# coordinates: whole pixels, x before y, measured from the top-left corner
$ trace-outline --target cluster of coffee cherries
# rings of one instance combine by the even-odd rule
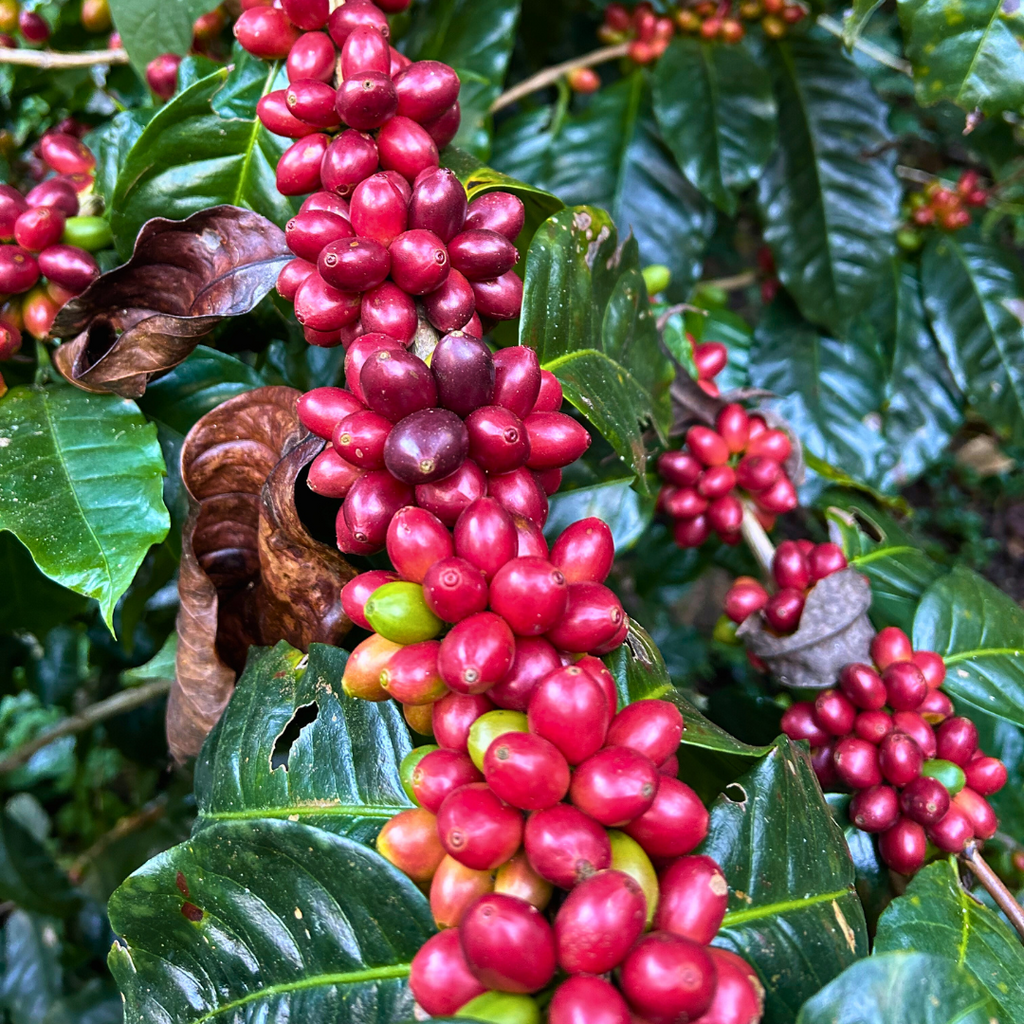
[[[17,0],[0,0],[0,46],[11,48],[18,47],[22,41],[31,45],[41,45],[49,40],[51,33],[51,26],[36,10],[22,10]]]
[[[650,3],[640,2],[631,11],[621,3],[611,3],[605,8],[603,25],[597,30],[600,40],[612,45],[629,41],[628,57],[637,64],[645,65],[657,59],[664,53],[676,31],[672,18],[658,15]]]
[[[811,745],[813,765],[823,789],[846,789],[854,793],[849,808],[850,821],[863,831],[879,834],[879,853],[888,866],[900,874],[914,874],[926,862],[929,841],[941,851],[959,853],[971,839],[991,839],[997,828],[997,816],[985,797],[997,792],[1007,781],[1005,764],[979,750],[977,727],[966,717],[955,716],[952,702],[941,689],[946,671],[942,658],[930,651],[914,651],[906,634],[892,626],[877,633],[871,645],[872,665],[852,664],[843,667],[838,688],[821,691],[814,701],[794,702],[782,717],[782,730],[793,739],[806,739]]]
[[[924,189],[909,196],[904,206],[903,213],[908,222],[897,232],[897,240],[902,248],[912,251],[920,248],[923,241],[920,228],[934,227],[945,232],[955,232],[969,225],[972,221],[969,207],[984,207],[989,197],[987,190],[981,187],[978,173],[973,170],[964,170],[954,188],[938,180],[930,182]]]
[[[743,623],[750,615],[762,612],[767,625],[778,635],[791,634],[798,629],[806,599],[813,587],[823,579],[847,567],[847,561],[842,549],[832,543],[814,544],[811,540],[802,539],[795,541],[783,541],[776,549],[771,568],[776,589],[771,595],[759,581],[751,577],[738,577],[726,595],[724,605],[725,614],[735,623]]]
[[[403,782],[416,807],[391,818],[376,841],[379,852],[429,893],[431,909],[440,930],[413,958],[409,985],[421,1010],[431,1015],[540,1022],[537,997],[544,989],[549,1024],[626,1023],[638,1017],[653,1024],[699,1020],[712,1024],[753,1024],[761,1018],[762,989],[752,969],[738,956],[710,946],[727,910],[728,884],[715,860],[690,853],[707,834],[709,815],[697,795],[675,776],[683,720],[673,703],[643,700],[618,711],[615,683],[599,660],[588,658],[553,669],[536,684],[525,712],[487,710],[487,701],[455,694],[434,707],[436,744],[415,749],[402,764]]]
[[[228,10],[222,5],[199,16],[193,23],[193,34],[190,52],[221,61],[225,56],[222,37],[229,21]],[[178,71],[183,57],[172,52],[159,55],[147,64],[145,71],[146,82],[156,97],[162,101],[170,100],[178,88]],[[121,42],[119,35],[110,39],[110,47],[120,46]]]
[[[23,194],[11,184],[0,184],[0,287],[0,360],[8,359],[19,349],[23,329],[36,338],[45,338],[60,307],[86,289],[101,273],[92,253],[111,244],[109,224],[100,216],[79,216],[80,196],[92,189],[95,157],[78,138],[65,132],[51,131],[42,136],[37,147],[40,159],[53,174]]]
[[[694,362],[697,373],[697,384],[706,393],[712,397],[719,397],[720,391],[714,379],[726,366],[728,358],[728,351],[724,343],[711,341],[707,342],[697,342],[694,336],[687,331],[686,337],[691,347]]]
[[[332,387],[314,389],[299,400],[299,418],[309,430],[332,443],[314,459],[308,474],[308,487],[323,496],[344,499],[337,518],[337,544],[344,553],[367,555],[382,549],[393,517],[400,509],[414,504],[429,513],[445,528],[454,527],[470,505],[487,495],[538,534],[548,515],[548,496],[559,488],[562,468],[581,456],[591,443],[587,429],[572,417],[561,412],[562,390],[555,376],[539,367],[536,352],[525,345],[492,352],[483,341],[462,332],[450,332],[437,343],[428,364],[386,334],[363,335],[346,351],[345,372],[348,390]]]
[[[750,499],[764,528],[769,530],[774,524],[776,515],[790,511],[798,505],[796,491],[783,466],[791,451],[791,441],[784,431],[769,427],[763,417],[749,413],[739,404],[731,403],[722,408],[716,420],[716,430],[699,424],[688,429],[683,449],[663,453],[658,460],[658,471],[664,483],[658,498],[658,508],[673,521],[673,535],[678,547],[684,548],[699,547],[715,532],[725,544],[739,543],[744,499]]]

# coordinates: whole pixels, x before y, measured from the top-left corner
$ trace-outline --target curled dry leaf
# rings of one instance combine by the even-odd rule
[[[785,686],[794,688],[823,689],[836,684],[841,667],[853,662],[870,663],[870,642],[875,633],[866,614],[872,601],[869,581],[854,569],[845,569],[819,581],[809,593],[797,631],[789,636],[776,636],[767,630],[762,612],[749,616],[736,631],[749,651],[765,662],[772,674]]]
[[[55,350],[54,362],[63,376],[84,390],[136,398],[143,394],[151,378],[180,364],[223,318],[248,313],[273,287],[280,270],[290,257],[282,230],[256,213],[231,206],[217,206],[197,213],[180,222],[155,217],[143,226],[129,262],[103,275],[59,312],[51,330],[51,337],[73,338]]]
[[[232,398],[201,418],[186,436],[181,458],[182,478],[190,497],[190,513],[184,529],[179,586],[177,677],[168,702],[167,733],[171,753],[180,760],[197,753],[230,698],[250,645],[270,645],[283,640],[305,651],[314,642],[337,644],[351,626],[340,605],[340,589],[356,573],[336,549],[310,536],[296,508],[296,484],[324,442],[305,431],[298,421],[296,405],[300,392],[288,387],[263,387]]]

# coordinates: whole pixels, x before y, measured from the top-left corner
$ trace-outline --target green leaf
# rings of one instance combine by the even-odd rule
[[[925,309],[958,386],[992,427],[1019,444],[1024,438],[1024,321],[1024,285],[1014,258],[969,232],[963,237],[935,233],[926,245],[922,258],[922,285]]]
[[[855,869],[857,893],[864,909],[869,931],[874,931],[880,914],[893,898],[889,869],[881,860],[874,836],[859,829],[849,821],[848,810],[851,799],[850,794],[828,793],[825,798],[843,832]]]
[[[179,220],[204,209],[221,204],[241,206],[261,214],[282,227],[297,207],[294,201],[277,193],[275,171],[278,159],[291,141],[267,132],[254,113],[259,96],[287,84],[282,66],[265,63],[242,54],[230,73],[225,69],[199,81],[166,104],[145,127],[122,164],[112,202],[111,223],[119,253],[126,258],[143,223],[156,216]]]
[[[63,916],[72,912],[79,906],[80,900],[71,888],[68,879],[41,844],[27,830],[5,811],[0,811],[0,899],[11,901],[24,909],[38,913]]]
[[[150,546],[161,541],[169,530],[169,517],[162,500],[163,461],[153,426],[146,423],[135,403],[114,396],[89,394],[69,386],[13,388],[0,403],[0,446],[3,450],[4,473],[0,476],[0,530],[11,530],[28,549],[42,572],[57,583],[99,601],[104,619],[111,630],[114,605],[127,588]]]
[[[806,754],[782,737],[769,754],[721,795],[712,808],[709,836],[699,851],[719,862],[730,886],[728,911],[715,943],[739,953],[752,964],[766,990],[766,1020],[779,1024],[795,1021],[802,1003],[867,952],[867,934],[863,911],[854,889],[854,870],[843,836],[824,800]]]
[[[853,965],[805,1004],[798,1017],[798,1024],[942,1024],[995,1024],[994,1005],[985,992],[967,972],[937,957],[923,953],[891,953],[873,956]]]
[[[837,332],[868,302],[881,278],[894,247],[894,230],[901,190],[892,168],[892,153],[877,151],[888,142],[887,107],[875,94],[865,76],[842,51],[837,40],[793,35],[771,48],[774,86],[779,109],[779,146],[760,179],[759,200],[765,224],[765,238],[773,250],[780,277],[807,318]]]
[[[1024,103],[1024,13],[1017,5],[1001,0],[964,0],[952,8],[942,0],[898,0],[898,10],[904,34],[906,53],[914,66],[915,91],[919,102],[927,106],[948,99],[969,112],[979,108],[985,115],[995,115],[1005,110],[1018,110]]]
[[[633,488],[634,477],[630,475],[567,490],[560,490],[549,499],[550,509],[544,532],[552,540],[571,524],[584,518],[595,517],[602,519],[611,528],[617,552],[630,547],[649,526],[654,514],[655,501],[653,496],[643,496]]]
[[[644,264],[666,264],[673,274],[669,295],[682,298],[699,275],[705,244],[713,229],[713,215],[698,192],[682,176],[658,135],[642,73],[638,70],[591,96],[580,112],[557,118],[553,110],[529,111],[504,121],[495,138],[493,161],[499,169],[552,192],[568,205],[591,204],[607,209],[623,236],[631,232],[637,239]]]
[[[159,422],[184,435],[199,418],[229,398],[269,383],[254,369],[234,356],[200,345],[184,362],[150,384],[139,401],[139,406],[148,418]]]
[[[884,439],[871,421],[877,418],[883,399],[883,378],[880,357],[870,338],[858,336],[845,340],[825,336],[799,315],[788,298],[781,294],[771,305],[756,330],[749,365],[750,384],[785,397],[773,404],[773,408],[788,420],[808,452],[845,471],[858,480],[873,480],[878,473],[878,460],[884,448]]]
[[[654,112],[664,140],[674,154],[683,173],[710,200],[731,216],[737,210],[736,194],[755,182],[771,155],[775,141],[776,109],[769,77],[747,40],[731,47],[706,43],[693,38],[678,35],[653,68]]]
[[[933,862],[917,873],[904,894],[895,900],[880,918],[875,943],[876,952],[909,951],[934,954],[944,962],[944,973],[954,966],[965,969],[981,986],[998,1006],[1001,1019],[1011,1021],[1024,1019],[1024,953],[1019,940],[999,916],[973,899],[960,886],[955,858]]]
[[[971,570],[958,566],[937,581],[924,593],[914,619],[912,637],[915,648],[936,651],[946,660],[947,674],[944,689],[954,701],[965,703],[1024,727],[1024,609],[1005,593]]]
[[[848,49],[852,48],[855,42],[863,32],[869,20],[873,14],[882,4],[883,0],[854,0],[852,6],[843,21],[843,31],[842,38],[844,46]]]
[[[83,612],[88,606],[87,598],[53,582],[40,572],[26,547],[10,532],[0,532],[0,577],[5,581],[0,596],[0,619],[6,630],[27,630],[41,636],[51,628]]]
[[[123,686],[132,687],[156,680],[171,680],[175,679],[177,646],[178,636],[177,632],[171,632],[158,652],[148,661],[142,665],[125,671],[120,676]]]
[[[61,944],[53,924],[48,920],[15,908],[4,924],[2,952],[3,973],[0,977],[0,1008],[6,1011],[11,1024],[40,1024],[61,995],[63,976],[60,960]]]
[[[156,113],[156,108],[146,108],[120,111],[112,118],[89,133],[84,140],[96,157],[94,190],[104,197],[106,209],[110,208],[118,175],[126,157],[148,123]]]
[[[427,902],[414,884],[374,852],[346,838],[292,821],[220,822],[152,860],[126,880],[110,899],[108,911],[117,940],[111,951],[108,964],[125,998],[125,1024],[198,1024],[215,1018],[223,1021],[304,1019],[322,1024],[387,1024],[412,1017],[412,1001],[405,982],[413,955],[435,930]]]
[[[304,822],[370,844],[387,819],[411,806],[401,784],[398,769],[403,756],[411,749],[408,730],[394,702],[374,703],[344,696],[339,686],[348,652],[313,643],[308,658],[282,642],[272,649],[251,649],[249,662],[224,713],[203,748],[196,766],[195,789],[199,808],[198,829],[226,821],[277,818]]]
[[[186,55],[192,40],[192,26],[195,19],[210,9],[208,0],[179,0],[169,3],[164,0],[110,0],[111,15],[133,65],[140,75],[144,77],[147,63],[163,53]]]

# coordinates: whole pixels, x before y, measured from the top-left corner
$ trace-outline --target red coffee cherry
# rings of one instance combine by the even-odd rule
[[[936,688],[941,686],[946,674],[945,664],[942,658],[933,652],[927,651],[915,651],[912,660],[923,673],[930,688]]]
[[[363,329],[384,334],[398,340],[404,345],[409,344],[414,336],[417,324],[417,312],[413,299],[391,282],[386,281],[380,285],[363,294],[360,315]]]
[[[519,812],[503,804],[485,783],[474,783],[460,788],[449,794],[442,803],[437,816],[437,832],[444,850],[461,863],[476,870],[492,870],[510,858],[518,848],[522,837],[522,817]]]
[[[305,260],[299,259],[293,259],[283,267],[278,276],[276,284],[276,289],[281,296],[288,301],[294,301],[294,297],[302,283],[313,273],[317,270],[316,265]]]
[[[486,495],[487,480],[484,474],[472,460],[467,459],[450,475],[438,481],[416,486],[416,503],[433,513],[449,528],[454,527],[460,515],[472,504]]]
[[[357,294],[336,289],[321,278],[317,272],[306,277],[296,291],[294,302],[296,319],[305,327],[322,332],[337,331],[355,322],[359,316],[359,298]]]
[[[402,343],[382,333],[373,332],[361,335],[349,344],[344,361],[344,375],[347,386],[356,401],[356,409],[365,408],[365,400],[359,381],[362,369],[368,359],[381,350],[396,352],[404,352],[405,348]]]
[[[471,971],[463,953],[458,930],[448,928],[431,937],[417,952],[411,963],[409,984],[415,1000],[431,1016],[451,1016],[467,1002],[486,991],[485,987]]]
[[[959,853],[974,836],[974,830],[971,821],[961,808],[954,800],[941,820],[927,828],[928,839],[941,850],[951,853]]]
[[[510,472],[499,474],[491,474],[488,479],[488,493],[500,503],[510,514],[523,517],[542,527],[547,518],[549,507],[547,497],[535,474],[524,466]]]
[[[372,0],[347,0],[344,4],[332,11],[328,20],[328,31],[337,46],[342,47],[349,35],[356,27],[363,26],[374,28],[387,40],[390,36],[390,27],[385,16]]]
[[[553,646],[541,637],[517,637],[515,653],[511,667],[504,677],[488,691],[488,695],[499,708],[526,712],[534,691],[543,678],[560,668],[561,662]]]
[[[530,414],[539,394],[541,379],[541,373],[536,351],[526,346],[514,346],[497,351],[494,356],[495,377],[494,404],[510,411],[521,420]]]
[[[50,38],[50,27],[43,17],[35,11],[21,10],[18,16],[18,24],[19,30],[26,41],[33,43],[44,43]]]
[[[912,711],[918,708],[928,691],[928,686],[922,673],[913,662],[905,661],[891,664],[883,671],[882,677],[887,693],[887,702],[895,711]]]
[[[868,665],[853,663],[843,667],[840,673],[839,682],[844,694],[856,707],[870,711],[876,711],[884,707],[888,698],[885,684],[880,676]]]
[[[509,472],[523,465],[530,454],[530,441],[522,420],[510,411],[497,405],[488,405],[474,410],[466,418],[466,426],[469,432],[470,456],[485,472],[499,474]]]
[[[895,627],[885,627],[873,639],[871,645],[871,653],[872,659],[880,671],[884,671],[889,665],[897,662],[908,661],[912,659],[913,649],[909,639],[903,631]]]
[[[884,781],[879,762],[879,751],[875,745],[858,737],[848,736],[836,742],[832,757],[835,773],[845,784],[854,789],[865,789],[879,785]]]
[[[261,123],[270,133],[290,138],[298,139],[316,133],[315,127],[300,120],[288,109],[285,90],[281,89],[268,93],[257,102],[256,112]]]
[[[764,456],[746,455],[740,461],[735,469],[736,482],[740,487],[752,492],[761,492],[770,487],[778,481],[783,471],[777,462]]]
[[[435,407],[437,398],[436,387],[429,369],[423,361],[410,352],[382,349],[372,354],[363,365],[359,373],[360,388],[368,406],[375,412],[395,423],[420,410]]]
[[[925,697],[918,706],[916,710],[928,723],[935,725],[952,716],[954,709],[952,702],[947,695],[939,690],[929,689]]]
[[[516,273],[510,271],[492,280],[471,282],[476,311],[481,315],[494,320],[508,320],[517,317],[521,310],[523,294],[523,281]]]
[[[603,978],[580,974],[572,976],[560,984],[554,993],[548,1008],[548,1024],[630,1024],[631,1017],[628,1005],[615,987]]]
[[[576,666],[568,666],[553,671],[536,686],[529,703],[528,716],[531,731],[546,738],[556,746],[571,765],[580,764],[600,749],[604,741],[610,715],[607,698],[601,685]]]
[[[429,882],[445,854],[438,837],[438,822],[433,814],[421,808],[416,808],[398,813],[386,823],[377,838],[376,847],[380,854],[417,884]]]
[[[837,737],[844,736],[851,732],[857,713],[856,707],[839,691],[829,689],[819,693],[814,702],[814,716],[816,721],[824,730]]]
[[[684,856],[675,860],[659,877],[660,895],[654,921],[655,929],[690,939],[703,945],[709,943],[718,932],[728,905],[728,885],[720,867],[712,858],[705,856]]]
[[[895,790],[889,786],[879,785],[856,793],[850,803],[849,812],[850,820],[861,830],[872,833],[886,831],[895,825],[900,815],[900,803]]]
[[[708,500],[702,496],[694,488],[681,488],[667,494],[664,498],[663,503],[666,512],[675,518],[690,519],[703,515],[709,504]]]
[[[811,765],[822,788],[826,789],[836,784],[839,778],[834,765],[834,753],[835,743],[831,742],[822,746],[811,748]]]
[[[736,454],[741,453],[745,450],[749,439],[749,418],[745,409],[737,403],[729,403],[719,413],[716,419],[716,429],[728,446],[730,453]]]
[[[427,572],[440,560],[451,558],[455,552],[451,536],[437,518],[421,508],[410,506],[400,510],[388,526],[386,545],[389,558],[403,579],[418,583],[424,583]]]
[[[762,585],[755,579],[748,577],[738,577],[726,595],[723,610],[729,619],[737,623],[742,623],[751,615],[763,609],[767,603],[769,596]]]
[[[460,85],[459,78],[452,68],[440,61],[426,60],[411,63],[395,76],[395,83],[399,96],[399,114],[422,124],[438,117],[457,101]]]
[[[580,653],[588,652],[608,641],[618,632],[625,621],[625,614],[617,597],[605,585],[592,583],[575,583],[568,586],[568,600],[565,612],[560,622],[548,632],[548,639],[559,649]]]
[[[589,816],[608,827],[619,827],[642,815],[653,803],[660,781],[656,765],[641,754],[627,747],[608,746],[593,755],[577,767],[573,774],[570,796],[572,803]]]
[[[411,775],[411,785],[416,802],[436,815],[447,796],[463,786],[484,781],[483,777],[466,753],[442,748],[428,753],[418,762]]]
[[[341,120],[351,128],[361,131],[367,131],[381,127],[393,117],[397,107],[397,98],[393,83],[387,74],[369,71],[345,80],[336,92],[336,111]]]
[[[378,165],[378,154],[376,144],[368,135],[353,129],[346,129],[332,141],[325,152],[320,171],[323,187],[342,196],[349,196],[362,181],[374,175]],[[382,202],[394,202],[390,192],[381,186]]]
[[[448,691],[437,669],[437,656],[440,645],[435,639],[405,646],[394,654],[380,674],[380,686],[394,699],[407,706],[419,706],[433,704]]]
[[[689,449],[704,466],[716,466],[725,465],[729,458],[729,449],[724,439],[715,431],[703,426],[694,426],[687,431],[686,442]]]
[[[353,228],[358,236],[373,239],[386,247],[406,229],[408,213],[405,199],[401,192],[386,174],[377,173],[369,176],[355,186],[350,203],[350,213]]]
[[[792,510],[798,506],[798,498],[793,484],[786,476],[781,475],[773,485],[755,495],[755,503],[763,510],[772,514],[781,514]]]
[[[264,60],[277,60],[286,58],[292,46],[298,38],[299,33],[282,10],[268,6],[260,6],[243,11],[234,24],[233,33],[235,37],[246,51]]]
[[[389,43],[377,29],[360,24],[350,32],[341,49],[341,71],[343,79],[357,77],[367,72],[376,72],[390,77],[391,60]]]
[[[534,813],[527,819],[524,835],[524,844],[530,864],[539,875],[561,888],[570,889],[579,882],[610,866],[611,856],[610,840],[599,824],[577,809],[567,804],[557,805]]]
[[[920,824],[907,818],[901,818],[894,826],[879,837],[879,848],[882,858],[888,866],[898,873],[908,875],[916,873],[924,864],[927,847],[925,831]]]
[[[389,523],[399,509],[411,502],[412,496],[411,488],[394,478],[385,470],[369,471],[357,480],[349,492],[343,507],[344,519],[355,540],[362,544],[370,545],[376,550],[384,546]]]
[[[487,587],[482,574],[475,566],[461,558],[447,557],[434,562],[423,575],[424,598],[429,608],[445,621],[454,623],[484,610],[487,606]]]
[[[953,799],[953,804],[961,810],[969,820],[974,836],[983,840],[992,839],[998,827],[998,819],[991,805],[980,795],[968,787],[964,787]]]
[[[743,507],[739,500],[731,494],[725,494],[711,502],[708,508],[706,516],[709,525],[728,543],[730,537],[737,537],[741,526],[743,515]]]
[[[650,699],[633,702],[613,717],[605,742],[609,746],[621,746],[637,751],[656,765],[661,764],[678,749],[684,725],[683,718],[676,706],[665,700]]]
[[[448,248],[452,264],[459,271],[471,282],[481,282],[495,279],[512,270],[519,258],[518,250],[508,239],[494,231],[482,230],[471,230],[461,232],[451,239]]]
[[[100,276],[100,269],[92,255],[76,246],[68,245],[51,245],[40,252],[37,258],[40,271],[50,282],[63,288],[74,295],[80,294]]]
[[[483,897],[467,911],[459,927],[459,935],[466,960],[475,976],[489,988],[501,991],[525,993],[540,990],[552,979],[556,965],[555,942],[551,927],[541,913],[528,902],[504,894],[494,893]]]
[[[158,99],[165,101],[169,100],[177,90],[178,82],[178,72],[182,57],[176,54],[166,53],[157,56],[147,64],[145,71],[146,83]]]
[[[64,230],[65,218],[58,208],[46,206],[28,208],[18,216],[14,224],[14,235],[16,243],[31,252],[38,252],[59,242]]]
[[[729,493],[735,485],[736,481],[735,474],[730,465],[709,467],[702,472],[696,488],[698,494],[706,499],[710,500],[720,497]]]
[[[308,31],[298,37],[289,51],[286,63],[286,72],[290,82],[305,79],[316,79],[327,83],[333,78],[336,61],[336,50],[334,44],[325,33],[318,31]]]
[[[413,187],[409,205],[409,227],[417,229],[425,229],[431,231],[447,244],[459,234],[466,218],[467,200],[465,189],[454,172],[446,168],[438,168],[418,176]]]
[[[903,814],[922,825],[929,826],[935,824],[943,818],[948,810],[950,802],[950,795],[944,785],[936,779],[925,776],[920,776],[906,785],[900,795],[900,806]]]
[[[342,588],[340,597],[344,612],[354,623],[364,629],[373,631],[365,617],[365,605],[372,593],[386,583],[400,580],[398,574],[388,570],[370,570],[355,577]]]
[[[830,543],[818,544],[808,557],[812,584],[847,567],[847,560],[841,549],[837,545]]]
[[[515,634],[522,636],[539,636],[554,626],[564,614],[568,600],[568,587],[562,573],[544,558],[516,558],[506,563],[495,575],[490,585],[490,607],[505,619]]]
[[[542,737],[529,733],[510,732],[499,737],[490,744],[484,758],[484,773],[487,783],[498,796],[511,806],[531,811],[553,806],[563,798],[569,789],[569,768],[565,759],[554,745]]]
[[[658,459],[658,472],[668,483],[678,487],[694,487],[701,476],[704,467],[695,457],[688,452],[681,450],[665,452]]]
[[[764,988],[750,965],[740,957],[727,950],[710,946],[706,948],[716,968],[717,984],[711,1005],[702,1017],[702,1024],[758,1024],[764,1013]]]
[[[783,541],[776,550],[772,565],[773,574],[778,585],[783,588],[788,587],[800,590],[804,589],[811,583],[811,577],[808,559],[795,541]]]
[[[529,441],[529,456],[526,464],[532,469],[539,470],[564,467],[575,461],[589,448],[591,441],[590,435],[584,426],[571,417],[559,412],[531,413],[524,422]]]
[[[582,881],[574,887],[560,908],[555,919],[554,930],[559,967],[570,974],[602,974],[613,969],[622,961],[635,941],[643,933],[646,915],[646,900],[638,883],[623,871],[603,870]]]
[[[517,534],[517,557],[538,557],[547,560],[549,555],[549,550],[540,525],[534,521],[514,511],[510,512]]]
[[[328,448],[317,455],[310,467],[307,477],[307,485],[313,492],[324,496],[338,499],[347,497],[352,487],[365,471],[347,462],[332,449]]]
[[[525,221],[525,206],[519,198],[507,192],[489,192],[474,199],[468,206],[464,226],[466,230],[475,229],[493,230],[514,242],[523,228]]]
[[[396,284],[409,294],[422,295],[434,290],[442,284],[449,272],[448,254],[441,240],[431,232],[420,229],[415,229],[404,232],[396,237],[389,248],[391,259],[391,275]]]
[[[886,736],[878,746],[879,765],[885,778],[894,785],[903,787],[919,776],[924,758],[920,748],[912,738],[901,732],[893,732]]]
[[[422,171],[438,168],[439,160],[437,145],[425,129],[410,118],[398,115],[390,118],[383,126],[377,137],[381,165],[384,169],[397,171],[411,184]]]
[[[494,498],[484,498],[472,503],[460,516],[455,525],[454,535],[456,554],[477,566],[489,582],[501,567],[516,555],[517,545],[516,529],[509,514]]]
[[[433,707],[432,723],[434,736],[441,747],[466,753],[468,749],[468,739],[469,731],[474,721],[483,714],[494,709],[493,703],[483,694],[471,695],[450,693],[440,699]]]
[[[962,767],[968,764],[977,747],[978,735],[976,726],[969,719],[962,717],[953,717],[942,723],[935,732],[936,740],[936,753],[939,758],[950,761]]]
[[[320,128],[332,128],[340,125],[340,118],[335,107],[336,91],[331,85],[316,79],[306,79],[292,82],[285,92],[285,100],[289,110],[295,117],[302,121]]]
[[[674,778],[662,776],[654,802],[647,811],[624,827],[623,831],[639,843],[651,857],[675,857],[691,852],[707,835],[709,816],[701,801],[690,787]]]
[[[441,331],[448,332],[466,328],[475,310],[475,300],[469,282],[458,271],[451,269],[441,286],[423,298],[423,305],[431,324]]]
[[[511,666],[515,647],[513,634],[503,619],[492,612],[482,612],[459,621],[442,641],[439,664],[442,677],[449,687],[459,693],[482,693],[500,680]]]
[[[936,754],[936,743],[935,732],[925,719],[918,712],[894,712],[892,716],[893,725],[895,729],[912,737],[924,754],[925,759],[935,758]]]
[[[987,796],[999,791],[1006,783],[1008,775],[1006,767],[1001,760],[993,757],[980,756],[973,759],[963,766],[967,786],[982,796]]]
[[[348,391],[335,387],[320,387],[303,394],[298,401],[298,415],[301,423],[314,434],[327,440],[331,439],[335,427],[339,420],[363,407],[360,401]]]
[[[346,237],[342,236],[339,240],[328,243],[318,255],[318,269],[321,277],[334,287],[354,292],[360,292],[375,288],[385,280],[390,270],[391,260],[388,250],[372,239]]]
[[[326,25],[328,17],[328,4],[323,0],[283,0],[282,6],[285,14],[294,25],[306,31],[320,29]]]
[[[801,701],[793,704],[784,712],[781,721],[781,729],[789,737],[794,740],[807,739],[812,747],[821,747],[830,741],[831,735],[819,726],[814,716],[814,703],[809,701]]]
[[[276,170],[276,183],[278,191],[283,195],[289,196],[300,195],[316,191],[321,188],[320,167],[329,142],[329,137],[321,133],[313,133],[299,139],[279,158]],[[260,8],[252,10],[273,10],[273,8]]]
[[[764,608],[764,615],[767,622],[777,633],[784,634],[792,633],[798,628],[805,602],[803,591],[792,588],[785,588],[778,591],[770,597]]]
[[[286,228],[286,241],[290,249],[300,258],[315,264],[325,246],[340,239],[351,239],[353,234],[351,224],[343,217],[335,213],[311,210],[297,215],[288,221]]]
[[[452,929],[456,928],[469,908],[481,897],[494,891],[494,874],[488,871],[476,871],[466,867],[447,854],[439,866],[432,880],[429,894],[431,911],[435,921],[440,928]]]
[[[668,1024],[682,1020],[696,1020],[711,1006],[717,979],[715,964],[704,947],[688,939],[657,931],[642,938],[627,956],[621,968],[620,985],[633,1011],[652,1024]]]
[[[558,537],[551,549],[550,558],[552,564],[559,568],[568,583],[603,583],[611,568],[614,558],[614,540],[611,530],[602,519],[590,517],[572,523]]]
[[[699,377],[704,380],[709,380],[715,377],[726,365],[728,358],[728,350],[724,344],[716,342],[706,342],[694,346],[694,358]],[[752,419],[757,420],[758,416]]]

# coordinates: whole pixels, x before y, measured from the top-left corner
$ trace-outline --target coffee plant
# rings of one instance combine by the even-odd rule
[[[520,1024],[1011,1024],[1024,1020],[1024,108],[1024,15],[1010,0],[652,0],[223,0],[0,0],[0,944],[0,1024],[292,1021],[386,1024],[431,1019]]]

